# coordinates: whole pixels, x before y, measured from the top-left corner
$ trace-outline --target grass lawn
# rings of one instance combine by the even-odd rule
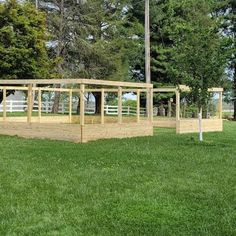
[[[98,141],[85,144],[76,144],[64,142],[41,140],[27,140],[15,137],[0,136],[0,235],[125,235],[210,235],[215,236],[236,235],[236,122],[225,122],[225,131],[221,133],[213,133],[205,134],[205,140],[202,144],[197,141],[197,134],[183,135],[176,135],[173,129],[157,129],[154,137],[134,138],[130,139]]]

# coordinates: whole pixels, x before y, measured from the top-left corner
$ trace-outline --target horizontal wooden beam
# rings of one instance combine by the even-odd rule
[[[154,87],[153,92],[171,92],[175,93],[176,92],[176,88],[155,88]]]
[[[0,80],[0,85],[21,85],[36,84],[40,85],[47,84],[76,84],[95,85],[111,86],[120,87],[125,87],[144,88],[152,88],[153,86],[152,84],[144,83],[125,82],[119,81],[100,80],[88,79],[32,79],[26,80],[28,79],[24,80]]]

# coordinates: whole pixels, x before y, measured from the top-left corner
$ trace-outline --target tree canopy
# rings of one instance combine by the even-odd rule
[[[30,4],[20,4],[15,0],[10,0],[0,4],[0,79],[22,79],[47,78],[49,75],[49,67],[50,63],[48,57],[46,46],[47,35],[46,30],[46,19],[44,14],[38,11]]]

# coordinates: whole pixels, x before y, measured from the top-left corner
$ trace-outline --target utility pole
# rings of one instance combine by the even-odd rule
[[[37,10],[39,6],[39,2],[38,1],[40,0],[35,0],[35,6]]]
[[[145,0],[145,71],[146,83],[151,83],[151,79],[150,62],[150,13],[149,4],[149,0]]]
[[[151,77],[150,58],[150,11],[149,0],[145,0],[145,75],[146,83],[150,84],[151,82]],[[150,93],[151,91],[149,90],[146,95],[146,113],[148,116],[149,117],[152,113],[152,111],[150,109],[150,104],[154,101],[149,100],[153,98],[152,97]]]

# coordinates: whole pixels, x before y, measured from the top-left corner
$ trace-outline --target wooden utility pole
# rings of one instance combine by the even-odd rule
[[[149,0],[145,0],[145,73],[146,83],[151,83],[151,77],[150,60],[150,13]],[[151,95],[148,93],[147,92],[146,103],[146,112],[148,115],[149,116],[151,114],[150,109],[150,97],[147,97]]]
[[[146,83],[151,83],[151,79],[150,62],[150,15],[149,4],[149,0],[145,0],[145,71]]]

